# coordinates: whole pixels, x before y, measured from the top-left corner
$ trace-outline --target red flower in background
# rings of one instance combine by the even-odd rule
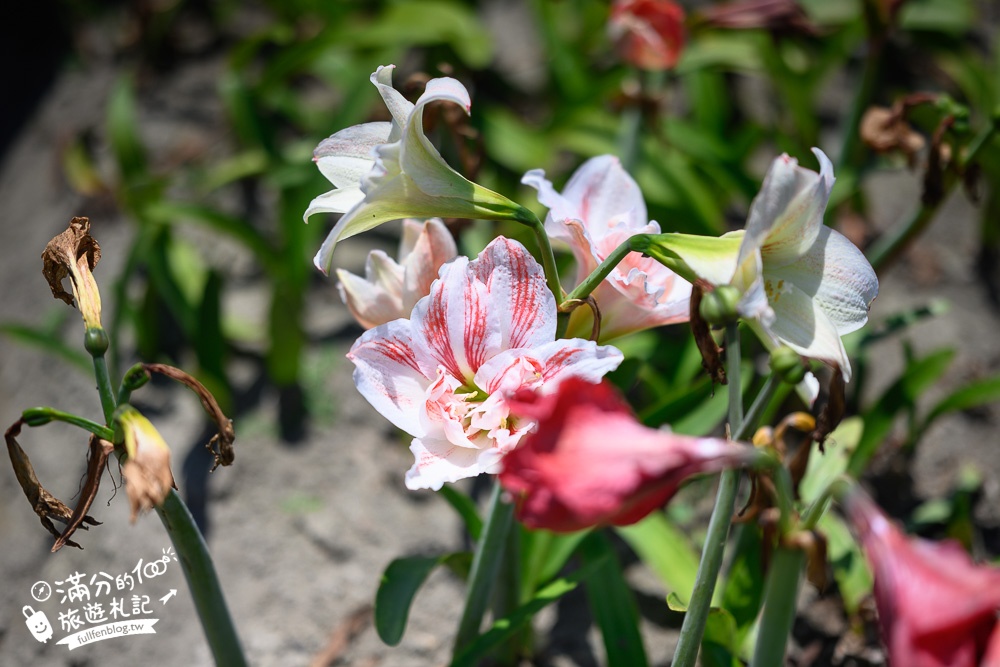
[[[526,390],[509,399],[518,413],[538,420],[537,429],[504,459],[499,482],[516,498],[518,518],[528,527],[570,532],[601,524],[627,525],[638,521],[671,498],[685,479],[696,473],[715,471],[745,463],[757,454],[752,450],[721,439],[688,437],[646,427],[639,423],[611,385],[566,379],[553,394],[541,395]]]
[[[870,562],[874,575],[875,597],[883,639],[887,646],[891,665],[899,667],[1000,667],[1000,632],[997,627],[997,612],[1000,607],[1000,570],[975,565],[959,544],[951,542],[937,543],[906,536],[890,522],[866,495],[859,491],[850,494],[844,501],[845,509]]]
[[[684,11],[679,5],[668,0],[616,0],[612,7],[609,25],[609,32],[624,60],[638,68],[648,70],[664,70],[673,68],[679,59],[684,43]]]

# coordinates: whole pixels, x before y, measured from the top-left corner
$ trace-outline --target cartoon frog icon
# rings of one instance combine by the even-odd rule
[[[43,611],[34,611],[32,607],[25,605],[22,610],[26,620],[26,624],[36,640],[40,642],[47,642],[53,635],[53,629],[47,617]]]

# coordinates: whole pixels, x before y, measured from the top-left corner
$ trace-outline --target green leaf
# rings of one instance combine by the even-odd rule
[[[137,115],[135,107],[135,99],[132,80],[129,76],[121,76],[115,83],[109,95],[107,111],[107,122],[109,142],[123,181],[130,184],[145,176],[147,171],[147,161],[144,147],[139,136]]]
[[[833,575],[845,604],[845,608],[850,616],[856,613],[862,601],[872,591],[872,579],[863,555],[860,549],[843,520],[836,514],[827,512],[820,519],[817,525],[819,531],[827,538],[827,554],[833,570]]]
[[[479,515],[474,502],[465,494],[458,491],[450,485],[445,485],[437,493],[448,502],[458,513],[462,519],[471,538],[474,542],[479,540],[482,530],[483,522]]]
[[[669,591],[676,595],[679,600],[686,602],[692,592],[699,561],[698,555],[692,547],[686,535],[678,528],[661,512],[654,512],[638,523],[628,526],[615,527],[615,530],[657,576]]]
[[[864,421],[859,417],[853,417],[843,421],[828,437],[824,453],[820,452],[817,445],[811,444],[814,449],[810,454],[807,469],[799,485],[799,495],[803,503],[807,505],[816,501],[836,479],[846,472],[852,455],[859,445],[864,428]]]
[[[739,645],[736,622],[732,614],[724,608],[712,607],[709,612],[701,644],[700,663],[703,667],[742,667],[742,662],[737,658]]]
[[[734,646],[742,645],[743,639],[754,625],[762,604],[764,589],[764,569],[762,559],[763,548],[759,529],[751,524],[742,524],[737,528],[738,532],[734,545],[734,551],[723,591],[722,606],[731,613],[734,625]]]
[[[606,559],[602,558],[587,564],[567,577],[555,580],[537,592],[533,598],[508,615],[494,622],[490,629],[478,637],[459,655],[451,662],[451,667],[477,667],[495,649],[515,634],[541,610],[564,595],[576,589],[579,584],[593,576],[603,567]]]
[[[544,530],[530,530],[522,527],[522,575],[521,579],[522,599],[529,599],[538,587],[544,584],[557,575],[562,569],[581,541],[588,535],[590,531],[581,531],[565,534],[559,534]]]
[[[638,613],[633,595],[625,580],[609,539],[600,533],[592,533],[581,545],[580,553],[584,564],[602,563],[587,581],[586,590],[592,614],[601,632],[606,652],[608,667],[644,667],[648,662],[638,627]]]
[[[401,641],[406,625],[410,608],[416,593],[437,566],[453,561],[470,560],[470,553],[459,552],[436,557],[409,557],[397,559],[391,562],[383,574],[376,596],[374,612],[375,627],[382,641],[391,646],[395,646]]]
[[[88,375],[93,372],[93,362],[90,356],[82,351],[65,343],[61,333],[62,326],[66,319],[64,307],[57,311],[53,311],[42,325],[36,326],[17,323],[8,323],[0,324],[0,333],[5,335],[23,345],[40,349],[57,357],[61,358]]]
[[[953,392],[936,404],[924,420],[922,430],[927,428],[934,420],[947,413],[967,410],[1000,400],[1000,375],[973,382],[964,386]]]
[[[972,3],[968,0],[913,0],[902,5],[899,17],[899,25],[904,30],[912,30],[947,33],[958,35],[972,30],[976,22],[976,13]]]
[[[890,432],[897,415],[901,410],[914,407],[918,397],[941,377],[950,365],[955,353],[954,349],[946,348],[935,351],[923,358],[909,363],[903,375],[892,384],[879,399],[864,415],[864,431],[860,442],[849,464],[849,473],[856,477],[862,473],[870,459]]]

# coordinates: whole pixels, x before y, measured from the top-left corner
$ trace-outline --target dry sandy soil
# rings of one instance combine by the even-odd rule
[[[401,481],[410,459],[404,441],[354,392],[343,341],[309,349],[310,387],[329,409],[316,419],[305,440],[295,446],[281,445],[275,429],[275,396],[266,388],[258,407],[237,422],[237,460],[231,468],[217,470],[207,481],[208,540],[249,659],[257,666],[308,665],[372,603],[380,574],[391,558],[405,554],[434,554],[464,546],[458,520],[442,500],[428,493],[407,493]],[[129,593],[148,595],[157,633],[110,639],[73,650],[54,642],[65,636],[56,615],[66,610],[58,592],[42,603],[31,597],[34,582],[65,582],[70,575],[122,574],[161,556],[170,543],[154,514],[130,524],[125,492],[112,488],[118,472],[108,475],[91,513],[104,524],[77,536],[84,548],[49,554],[52,539],[43,531],[8,469],[0,472],[0,665],[206,665],[212,662],[178,564]],[[89,215],[105,254],[96,276],[107,285],[120,267],[133,227],[112,208],[85,201],[66,186],[57,167],[58,148],[74,131],[103,125],[105,97],[117,72],[111,63],[98,61],[61,74],[0,164],[0,286],[0,321],[37,323],[64,305],[53,300],[40,273],[41,248],[75,215]],[[941,296],[952,304],[949,314],[916,327],[907,335],[919,352],[946,345],[959,347],[956,363],[929,399],[964,380],[1000,371],[997,318],[971,266],[977,239],[976,213],[958,196],[908,258],[885,276],[872,315],[876,319]],[[961,464],[974,464],[986,478],[976,517],[989,530],[1000,524],[1000,456],[996,434],[1000,411],[994,406],[975,415],[959,414],[940,421],[926,437],[915,466],[917,492],[924,497],[946,494]],[[341,651],[341,665],[445,665],[463,588],[452,576],[438,571],[418,596],[401,646],[389,649],[366,623]],[[49,405],[97,418],[100,410],[92,378],[37,350],[0,338],[0,426],[14,422],[25,407]],[[140,101],[143,132],[155,151],[165,152],[175,142],[209,137],[220,112],[212,100],[219,62],[205,62],[170,75]],[[45,486],[68,502],[76,493],[84,466],[86,438],[67,426],[28,429],[20,438]],[[193,397],[158,386],[140,392],[138,399],[175,450],[175,468],[182,494],[186,490],[181,468],[186,451],[203,443],[203,419]],[[600,665],[603,652],[585,625],[564,622],[550,652],[551,664]],[[900,171],[875,182],[876,222],[884,225],[908,210],[917,197],[915,177]],[[310,298],[309,327],[316,334],[344,327],[348,318],[330,283],[317,283]],[[874,354],[873,393],[894,378],[904,362],[898,340],[888,340]],[[251,281],[240,286],[227,306],[251,321],[261,317],[265,286]],[[35,642],[21,615],[25,604],[46,612],[55,628],[55,640]],[[644,621],[653,662],[667,665],[673,630]],[[246,256],[224,244],[214,252],[214,260],[249,274]],[[641,567],[633,566],[630,580],[653,600],[665,594]],[[83,331],[74,312],[64,328],[68,341],[78,341]],[[359,264],[367,248],[356,244],[342,254]],[[235,368],[237,381],[253,382],[253,368]],[[188,113],[198,100],[206,100],[199,114]],[[178,593],[162,604],[171,588]],[[542,623],[557,622],[553,612]]]

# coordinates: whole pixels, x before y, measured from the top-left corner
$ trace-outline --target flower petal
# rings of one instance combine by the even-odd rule
[[[358,322],[365,328],[371,328],[409,315],[409,310],[404,310],[402,294],[403,269],[383,252],[376,249],[369,254],[366,264],[366,278],[362,278],[344,270],[337,270],[336,274],[339,280],[338,287],[342,299]]]
[[[442,437],[426,436],[412,440],[410,448],[415,457],[415,462],[406,474],[405,483],[410,490],[423,489],[439,490],[445,482],[453,482],[484,473],[498,473],[502,454],[497,448],[491,448],[480,450],[457,446]]]
[[[487,286],[489,297],[489,309],[497,315],[501,334],[498,347],[489,349],[490,356],[503,349],[531,347],[554,339],[556,330],[556,302],[546,283],[543,268],[521,243],[499,236],[487,246],[474,261],[469,264],[469,270],[476,279]]]
[[[439,219],[431,219],[421,224],[411,220],[404,221],[404,230],[400,261],[403,267],[402,302],[407,317],[417,301],[430,292],[431,285],[438,275],[440,267],[457,256],[457,246],[451,233]],[[404,250],[408,245],[409,251]]]
[[[314,160],[325,177],[338,188],[357,187],[361,180],[374,166],[374,150],[378,145],[387,143],[391,124],[384,122],[374,122],[349,127],[334,134],[321,142],[314,151]]]
[[[469,269],[469,259],[459,257],[442,267],[439,280],[433,283],[430,294],[418,301],[412,312],[411,318],[421,359],[433,359],[435,366],[439,364],[455,378],[465,383],[471,382],[478,368],[500,347],[501,329],[499,314],[491,308],[486,285],[475,277]]]
[[[491,394],[497,391],[511,392],[525,388],[539,391],[546,394],[555,392],[563,381],[574,378],[593,383],[599,382],[607,373],[616,369],[623,360],[623,352],[610,345],[598,346],[595,342],[581,339],[560,339],[529,349],[519,349],[507,350],[493,357],[480,368],[475,377],[475,384]],[[504,383],[510,376],[510,369],[516,366],[534,367],[535,375],[530,383],[523,374],[515,387]]]
[[[399,139],[411,113],[414,105],[392,87],[392,73],[396,66],[391,64],[386,66],[379,66],[370,77],[371,82],[376,86],[393,119],[390,132],[386,142],[394,142]]]
[[[416,437],[423,435],[419,415],[425,399],[425,391],[433,376],[428,376],[422,371],[412,338],[410,320],[395,320],[366,331],[355,343],[347,356],[355,365],[353,379],[358,390],[374,408],[397,427]]]
[[[834,181],[832,164],[823,152],[814,147],[813,151],[821,165],[820,173],[799,167],[796,160],[785,154],[774,160],[766,176],[760,191],[752,203],[746,227],[746,234],[740,253],[740,260],[755,249],[760,249],[767,265],[776,266],[793,261],[812,246],[822,226],[822,219]]]
[[[869,306],[878,294],[878,282],[875,272],[861,251],[841,233],[824,226],[813,244],[799,260],[791,264],[768,270],[769,280],[790,282],[814,299],[834,324],[841,336],[857,330],[867,322]]]
[[[771,281],[769,274],[764,273],[765,289],[768,293],[769,301],[774,312],[774,320],[768,329],[783,342],[803,356],[821,360],[838,366],[843,373],[845,382],[850,380],[851,374],[850,363],[836,326],[816,301],[793,284],[786,282],[782,283]]]

